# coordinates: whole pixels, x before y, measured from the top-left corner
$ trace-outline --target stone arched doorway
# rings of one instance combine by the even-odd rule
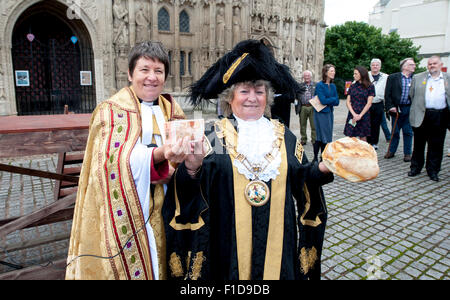
[[[45,114],[59,114],[64,112],[64,106],[68,105],[69,111],[77,113],[87,113],[92,112],[96,105],[95,88],[94,59],[91,42],[88,31],[82,22],[76,19],[72,20],[67,17],[67,6],[54,1],[50,4],[46,1],[35,4],[22,13],[14,26],[12,40],[12,58],[15,80],[15,90],[17,111],[18,115]]]

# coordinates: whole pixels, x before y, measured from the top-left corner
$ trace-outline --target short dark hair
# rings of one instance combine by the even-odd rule
[[[323,66],[322,73],[322,81],[325,82],[326,82],[327,77],[327,73],[331,67],[335,68],[336,69],[334,65],[330,64],[326,64]],[[331,82],[335,81],[333,80],[329,81]]]
[[[129,71],[132,75],[135,68],[138,60],[143,57],[150,59],[155,59],[159,61],[164,64],[165,70],[165,79],[167,79],[169,72],[169,57],[167,51],[161,42],[145,41],[135,45],[130,51],[128,58]]]

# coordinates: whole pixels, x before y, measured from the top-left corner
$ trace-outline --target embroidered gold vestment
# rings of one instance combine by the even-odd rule
[[[67,260],[66,279],[153,279],[155,275],[152,266],[149,244],[142,210],[130,167],[130,155],[142,131],[142,125],[139,102],[131,88],[124,88],[109,99],[99,104],[93,113],[79,183]],[[159,266],[165,265],[165,237],[161,214],[163,195],[159,199],[155,196],[151,222],[158,250]],[[158,103],[164,115],[165,121],[184,118],[184,114],[180,106],[168,95],[160,95]],[[165,267],[160,267],[159,278],[165,278]]]

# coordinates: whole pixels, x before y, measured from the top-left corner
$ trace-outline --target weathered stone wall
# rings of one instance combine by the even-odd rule
[[[14,27],[17,21],[31,6],[54,2],[55,6],[55,14],[69,22],[74,22],[74,26],[85,26],[94,54],[94,78],[97,102],[102,101],[127,84],[127,57],[129,49],[137,42],[148,39],[161,41],[170,52],[171,62],[171,69],[166,85],[167,92],[175,92],[179,95],[186,91],[187,87],[201,76],[205,70],[239,41],[250,38],[263,39],[267,44],[274,46],[276,58],[290,67],[294,76],[300,80],[302,71],[309,68],[318,80],[323,60],[325,30],[324,19],[324,0],[162,0],[55,0],[51,1],[31,0],[1,0],[0,5],[0,115],[12,115],[16,113],[14,73],[11,54],[11,43]],[[167,23],[161,24],[163,18]]]

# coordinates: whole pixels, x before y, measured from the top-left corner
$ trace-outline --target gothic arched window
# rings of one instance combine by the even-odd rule
[[[189,33],[190,31],[190,18],[188,14],[187,14],[185,10],[184,10],[180,13],[179,17],[180,27],[180,32]]]
[[[158,30],[163,31],[170,31],[170,16],[167,10],[164,7],[160,9],[158,13]]]
[[[180,75],[183,76],[185,75],[185,53],[186,52],[182,51],[180,53]]]

